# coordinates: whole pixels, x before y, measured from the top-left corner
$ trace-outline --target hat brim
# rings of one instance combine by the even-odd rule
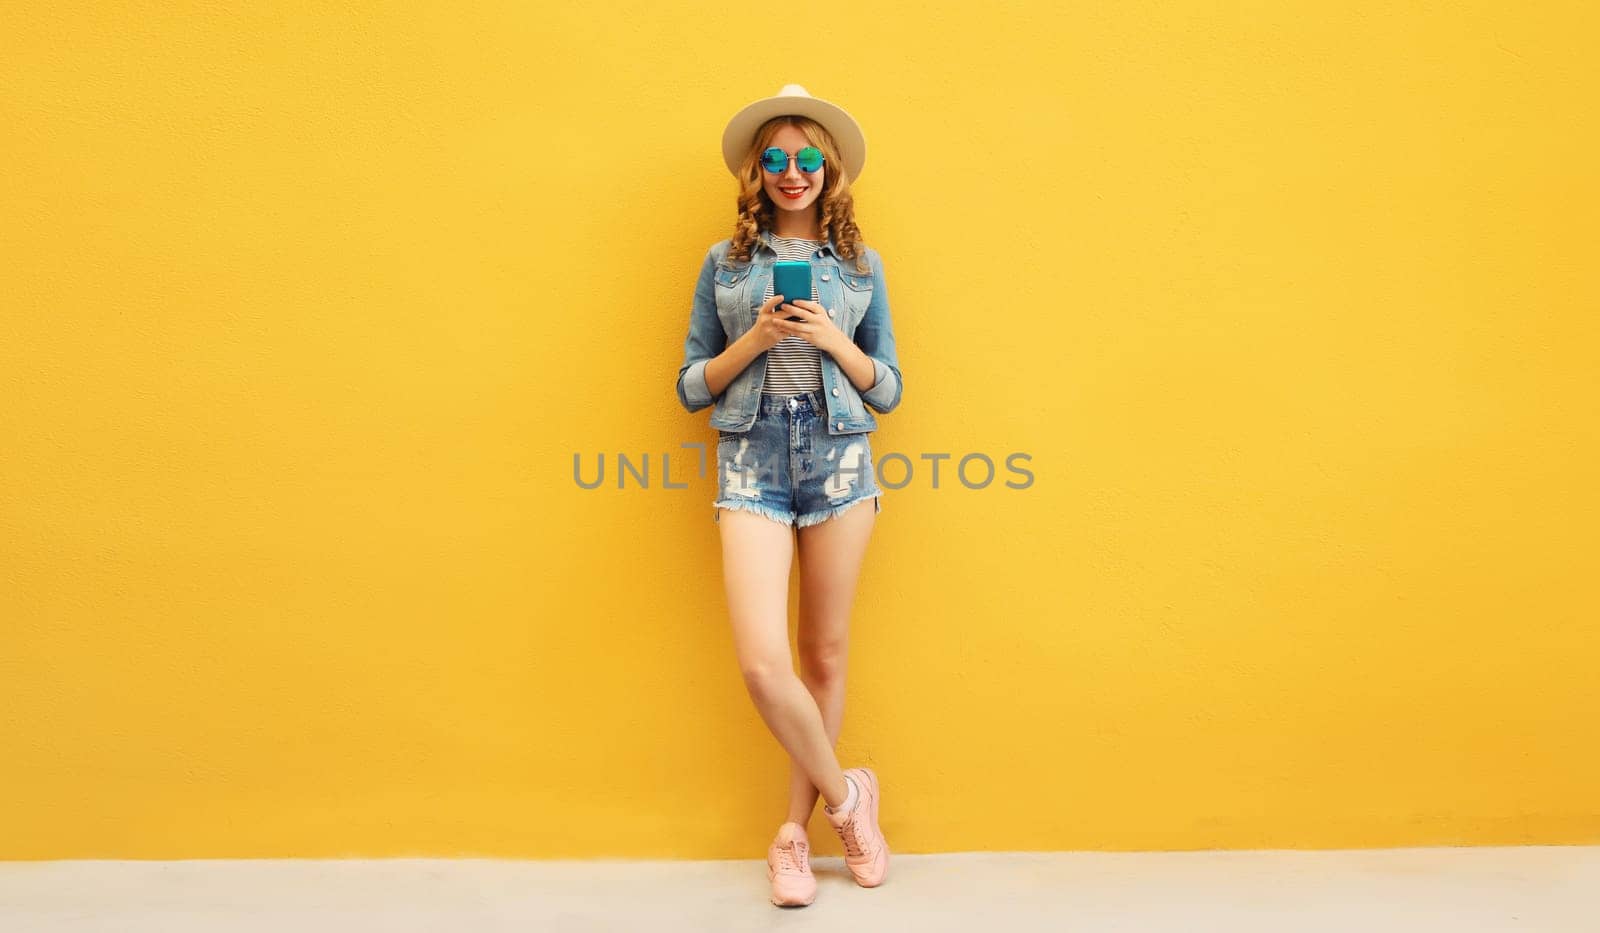
[[[865,162],[865,140],[859,124],[842,108],[828,101],[809,96],[777,95],[752,102],[734,115],[725,128],[722,144],[725,163],[731,174],[738,178],[739,165],[749,149],[757,129],[766,121],[776,116],[793,114],[810,118],[825,127],[838,147],[847,179],[853,184],[859,177]]]

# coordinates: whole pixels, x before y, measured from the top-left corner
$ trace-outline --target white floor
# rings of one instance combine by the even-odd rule
[[[1219,933],[1351,931],[1597,933],[1600,929],[1600,846],[1158,853],[1041,853],[893,855],[888,881],[874,890],[856,887],[838,857],[813,859],[820,892],[810,907],[780,908],[769,904],[763,860],[682,862],[441,860],[257,860],[0,862],[0,929],[6,933],[252,931],[409,933],[413,931],[565,933],[569,931],[737,931],[803,929],[1010,933],[1018,930]]]

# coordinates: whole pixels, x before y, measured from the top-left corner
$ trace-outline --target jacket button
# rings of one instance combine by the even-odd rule
[[[844,426],[843,422],[836,422],[836,428],[842,430]]]
[[[831,390],[831,394],[834,396],[839,396],[839,391],[837,387],[836,387]]]
[[[821,281],[829,281],[829,274],[825,273],[821,276]]]
[[[834,309],[830,308],[828,311],[828,316],[831,318],[835,316]]]

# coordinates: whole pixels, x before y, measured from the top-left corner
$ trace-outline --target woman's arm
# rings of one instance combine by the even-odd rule
[[[874,278],[872,296],[869,305],[853,336],[854,345],[871,365],[870,378],[862,359],[854,359],[847,347],[844,353],[845,359],[835,358],[862,394],[862,401],[880,413],[888,413],[900,404],[902,393],[902,381],[891,317],[885,275],[881,259],[874,251],[868,253]]]
[[[703,369],[703,379],[713,398],[718,395],[757,357],[764,351],[754,345],[752,338],[754,331],[748,331],[718,355],[707,362]]]
[[[868,391],[875,385],[878,378],[874,361],[855,342],[843,341],[830,353],[841,370],[859,392],[864,393]]]
[[[730,344],[717,312],[714,285],[716,260],[709,250],[695,289],[689,332],[685,342],[684,361],[678,373],[677,392],[680,401],[688,411],[695,412],[711,405],[733,380],[782,335],[758,317],[757,324]],[[759,311],[765,312],[778,301],[776,295],[761,306]]]
[[[683,362],[678,373],[676,390],[680,403],[691,413],[710,406],[733,376],[724,372],[726,364],[718,364],[711,375],[724,376],[713,389],[707,371],[708,364],[721,359],[726,348],[726,335],[717,314],[714,286],[715,261],[712,250],[708,249],[694,292],[689,330],[685,340]]]

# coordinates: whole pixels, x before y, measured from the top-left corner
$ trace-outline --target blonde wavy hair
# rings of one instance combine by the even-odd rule
[[[729,259],[746,262],[761,230],[771,230],[777,209],[764,189],[759,155],[767,148],[780,128],[786,125],[798,128],[809,142],[824,153],[824,188],[819,196],[821,229],[831,238],[842,258],[854,259],[857,273],[869,273],[864,241],[853,214],[853,196],[838,149],[832,137],[822,125],[806,116],[782,115],[768,120],[759,127],[739,166],[738,215],[728,254]]]

